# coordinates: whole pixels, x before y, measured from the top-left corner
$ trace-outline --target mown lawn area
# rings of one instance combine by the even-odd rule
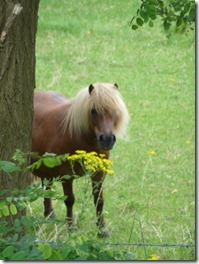
[[[58,1],[48,0],[40,0],[37,40],[36,90],[53,90],[58,91],[69,97],[73,97],[82,88],[96,82],[108,82],[117,83],[126,104],[131,117],[126,138],[118,140],[111,154],[115,175],[107,177],[104,186],[105,205],[104,213],[110,232],[110,238],[104,240],[112,243],[116,242],[162,244],[195,244],[195,43],[194,32],[183,34],[176,33],[173,29],[170,34],[166,34],[158,20],[153,29],[145,25],[136,31],[131,30],[129,23],[139,6],[139,1],[127,0],[122,1],[116,0],[99,1],[93,0],[73,1],[63,0]],[[74,185],[74,191],[76,198],[74,213],[80,233],[85,233],[92,238],[96,236],[95,213],[91,191],[91,186],[87,177],[76,181]],[[123,248],[133,253],[137,259],[146,259],[151,254],[156,254],[159,260],[195,260],[194,248],[170,247],[139,247],[130,245]],[[47,239],[64,238],[65,229],[58,224],[55,237],[54,225],[51,230],[45,228],[41,235]],[[57,218],[62,221],[65,217],[65,207],[63,202],[57,201],[55,205]],[[42,200],[32,204],[32,210],[36,216],[43,218]],[[58,185],[61,193],[62,188]]]

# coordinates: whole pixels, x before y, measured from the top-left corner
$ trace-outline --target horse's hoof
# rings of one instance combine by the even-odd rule
[[[110,235],[107,227],[105,226],[103,227],[101,227],[98,232],[98,237],[103,238],[108,238]]]

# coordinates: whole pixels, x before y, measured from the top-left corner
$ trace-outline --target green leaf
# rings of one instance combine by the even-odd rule
[[[149,27],[153,27],[154,24],[152,20],[150,20],[149,23]]]
[[[39,250],[42,254],[44,259],[46,259],[46,260],[50,258],[52,254],[53,251],[51,246],[48,244],[40,244],[38,247]]]
[[[12,238],[12,242],[17,242],[18,238],[19,240],[19,235],[17,234],[15,234]]]
[[[137,24],[140,26],[141,26],[145,23],[144,22],[141,18],[138,17],[136,20]]]
[[[65,175],[60,178],[62,179],[67,179],[65,180],[71,179],[71,176],[69,175]]]
[[[157,7],[155,5],[151,4],[147,5],[147,7],[148,11],[152,13],[156,13],[157,9]]]
[[[42,163],[42,159],[39,159],[38,161],[32,164],[33,166],[35,163],[35,168],[38,169],[41,167]]]
[[[55,157],[57,165],[58,166],[62,165],[62,157],[58,156]]]
[[[39,159],[39,160],[35,162],[29,166],[27,168],[31,170],[32,171],[36,170],[34,169],[39,169],[42,164],[42,159]]]
[[[10,211],[12,215],[16,215],[17,213],[17,209],[15,205],[16,204],[11,203],[10,206]]]
[[[24,251],[20,251],[18,252],[13,255],[12,256],[10,259],[11,260],[24,260],[25,259],[26,253]]]
[[[166,19],[163,24],[164,28],[166,31],[169,30],[169,29],[171,25],[171,23],[169,23]]]
[[[50,260],[54,260],[58,261],[59,260],[63,260],[63,258],[61,254],[56,250],[53,249],[52,252],[50,259]]]
[[[9,173],[19,171],[19,169],[17,165],[15,163],[7,161],[0,161],[0,170],[4,170],[2,171]]]
[[[0,221],[0,227],[1,229],[7,226],[8,224],[8,222],[6,221]]]
[[[112,259],[114,256],[114,252],[112,250],[108,250],[106,251],[107,255],[109,255]]]
[[[31,220],[29,220],[26,216],[22,216],[21,219],[21,223],[26,226],[29,226],[30,227],[32,223],[31,224]]]
[[[190,2],[189,2],[185,5],[184,9],[184,13],[187,13],[189,11],[190,7]]]
[[[132,30],[137,30],[138,28],[138,26],[136,25],[132,25],[131,29],[132,27]]]
[[[51,257],[52,253],[52,249],[50,245],[45,245],[43,252],[43,256],[45,259],[49,259]]]
[[[43,181],[44,186],[48,186],[50,181],[45,178]]]
[[[76,244],[74,240],[71,240],[70,242],[70,246],[74,248],[76,247]]]
[[[179,18],[176,22],[176,26],[179,27],[181,26],[183,21],[182,18]]]
[[[6,201],[7,203],[11,203],[13,198],[11,197],[6,197]]]
[[[157,9],[156,6],[152,5],[148,5],[147,8],[147,10],[149,18],[152,18],[150,19],[154,20],[158,17],[156,17],[157,13]]]
[[[149,0],[150,3],[154,5],[157,5],[157,0]]]
[[[21,151],[22,150],[16,149],[16,151],[12,158],[12,160],[16,161],[21,165],[25,163],[26,159],[26,154]]]
[[[149,19],[148,13],[144,10],[141,10],[140,12],[140,16],[143,18],[145,23],[147,23]]]
[[[55,168],[53,167],[58,166],[56,159],[52,157],[46,157],[43,159],[43,163],[46,167],[51,168]]]
[[[83,242],[81,238],[81,237],[78,236],[77,239],[77,243],[81,245],[83,244]]]
[[[195,21],[195,9],[196,8],[192,7],[189,13],[189,20],[191,21]]]
[[[155,20],[157,18],[156,14],[150,13],[149,12],[149,17],[153,20]]]
[[[14,246],[12,245],[10,245],[4,249],[2,253],[4,258],[8,258],[13,255],[14,251]]]
[[[10,214],[8,206],[5,204],[1,205],[0,204],[0,208],[4,216],[9,216]]]
[[[135,16],[133,16],[129,24],[130,26],[135,18]]]
[[[16,227],[20,227],[21,226],[21,222],[18,218],[14,220],[14,226]]]

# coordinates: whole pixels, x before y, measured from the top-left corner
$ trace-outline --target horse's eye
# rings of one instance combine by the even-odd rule
[[[92,109],[91,112],[92,115],[97,115],[97,111],[94,109]]]

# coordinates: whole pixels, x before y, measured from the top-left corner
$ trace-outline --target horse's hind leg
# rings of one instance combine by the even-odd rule
[[[108,229],[105,224],[104,218],[102,213],[103,211],[104,200],[103,197],[103,192],[102,185],[103,179],[101,175],[96,175],[90,179],[92,179],[92,184],[94,200],[94,203],[96,207],[97,225],[99,227],[99,231],[98,235],[101,237],[107,237],[109,236],[109,232]]]
[[[72,229],[73,229],[73,207],[75,200],[74,193],[73,195],[73,190],[72,186],[73,180],[71,177],[69,180],[64,180],[62,183],[64,194],[66,197],[65,202],[64,200],[67,210],[66,219],[68,223],[69,228]]]
[[[52,201],[51,198],[46,198],[45,196],[44,201],[44,216],[46,217],[55,218],[55,215],[54,210],[52,205]],[[49,181],[49,182],[48,186],[44,186],[43,179],[42,181],[42,185],[44,189],[45,187],[45,190],[49,190],[51,189],[52,181]]]

